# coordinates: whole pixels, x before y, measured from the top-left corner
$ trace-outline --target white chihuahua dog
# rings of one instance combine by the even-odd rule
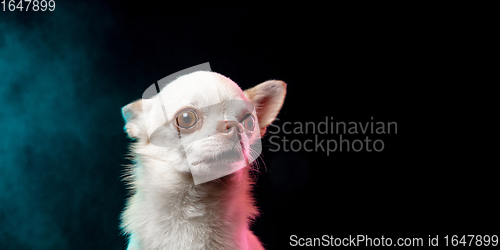
[[[131,153],[133,163],[128,170],[126,180],[130,186],[132,194],[122,215],[122,227],[125,234],[129,235],[128,250],[145,249],[173,249],[177,250],[204,249],[252,250],[264,248],[259,240],[249,229],[249,223],[258,213],[250,193],[252,181],[249,177],[250,165],[260,152],[252,150],[252,145],[257,144],[264,133],[267,126],[273,122],[281,108],[286,94],[286,85],[283,81],[270,80],[244,91],[229,78],[213,72],[198,71],[180,77],[164,87],[159,94],[150,99],[141,99],[131,103],[122,108],[122,113],[126,122],[125,129],[130,138],[135,139],[131,146]]]

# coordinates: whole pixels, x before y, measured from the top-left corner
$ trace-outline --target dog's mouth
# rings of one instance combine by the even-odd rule
[[[236,149],[231,149],[233,150],[228,150],[218,154],[219,155],[211,156],[207,157],[202,160],[191,163],[192,166],[197,165],[202,163],[211,164],[231,163],[243,160],[244,159],[243,155],[241,151]]]

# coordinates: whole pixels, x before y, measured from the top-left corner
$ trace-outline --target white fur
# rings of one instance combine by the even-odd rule
[[[242,139],[244,146],[230,142],[218,133],[214,122],[219,118],[210,119],[218,114],[204,113],[199,127],[193,132],[179,138],[178,131],[174,125],[175,114],[184,107],[192,107],[198,109],[228,100],[239,100],[252,102],[255,107],[254,115],[261,131],[273,121],[282,105],[286,90],[284,82],[268,81],[244,92],[231,80],[219,74],[210,72],[195,72],[179,78],[165,87],[160,94],[149,100],[140,100],[125,106],[122,110],[126,123],[126,130],[130,137],[136,139],[130,148],[134,163],[129,170],[127,179],[132,192],[122,216],[122,225],[124,233],[130,236],[129,249],[228,249],[233,250],[264,249],[257,237],[249,229],[249,222],[258,214],[251,197],[251,181],[249,177],[249,169],[245,167],[229,175],[195,186],[191,172],[194,168],[189,163],[186,153],[202,162],[195,167],[210,169],[211,165],[203,163],[204,159],[215,156],[230,147],[239,148],[239,151],[248,156],[250,152],[246,149],[261,136],[258,132]],[[225,107],[225,119],[237,119],[242,107]],[[244,156],[243,158],[230,164],[245,164]],[[165,117],[161,106],[163,102],[167,117]],[[160,128],[150,139],[151,133]],[[153,139],[167,145],[159,145]],[[259,123],[259,118],[267,121]],[[266,109],[265,105],[274,105]]]

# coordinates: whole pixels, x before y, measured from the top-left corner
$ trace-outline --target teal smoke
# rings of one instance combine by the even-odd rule
[[[121,159],[125,150],[121,132],[122,123],[119,110],[124,101],[117,90],[104,83],[114,80],[103,69],[106,63],[102,35],[112,28],[112,22],[104,12],[105,8],[78,4],[65,4],[58,2],[55,12],[31,13],[0,13],[0,214],[0,249],[77,249],[84,246],[94,249],[123,249],[124,242],[119,234],[118,223],[119,213],[123,205],[124,189],[119,179]],[[89,15],[94,17],[91,21],[86,21]]]

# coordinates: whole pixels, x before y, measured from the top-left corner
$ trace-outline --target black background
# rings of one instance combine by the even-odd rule
[[[257,177],[255,195],[261,214],[251,228],[269,249],[288,248],[290,234],[302,237],[320,237],[325,234],[340,237],[351,235],[426,237],[431,234],[494,233],[487,230],[493,226],[498,229],[497,185],[490,168],[463,169],[456,166],[449,157],[446,142],[447,127],[436,120],[427,105],[437,93],[432,89],[444,81],[450,71],[446,62],[456,56],[448,36],[457,23],[445,15],[446,9],[421,8],[400,6],[272,4],[258,5],[200,3],[163,5],[133,1],[88,1],[57,4],[58,11],[74,12],[80,29],[65,37],[65,28],[71,29],[76,23],[61,24],[60,38],[54,46],[66,43],[85,46],[91,55],[93,64],[90,71],[79,73],[81,78],[98,76],[99,82],[77,87],[81,103],[94,103],[89,107],[82,107],[75,113],[83,112],[84,130],[90,131],[88,143],[67,148],[57,165],[73,167],[46,173],[48,181],[42,181],[40,195],[45,196],[50,192],[60,193],[60,200],[48,198],[40,202],[60,229],[65,243],[45,242],[43,235],[34,237],[34,243],[23,242],[30,234],[29,230],[16,230],[16,224],[10,221],[1,224],[0,249],[28,249],[32,246],[44,246],[35,249],[125,249],[126,241],[119,231],[119,215],[124,205],[127,190],[120,179],[129,141],[122,132],[121,107],[138,98],[149,85],[174,72],[209,61],[212,70],[229,77],[245,89],[269,79],[280,79],[289,84],[284,106],[275,123],[279,127],[285,122],[320,122],[333,116],[335,121],[368,121],[397,122],[399,133],[373,137],[384,140],[383,152],[335,152],[327,156],[325,152],[299,152],[272,151],[268,133],[264,140],[263,159],[265,163]],[[11,13],[3,16],[13,23],[36,29],[41,13],[32,15]],[[27,156],[38,168],[24,171],[44,172],[51,165],[36,155]],[[56,139],[43,140],[47,144],[69,145],[63,134]],[[315,136],[289,134],[286,139],[304,141]],[[1,209],[0,221],[5,220],[16,208]],[[318,135],[320,139],[339,139],[334,134]],[[442,137],[430,135],[429,130],[442,133]],[[71,181],[62,187],[58,178]],[[76,205],[70,202],[75,196],[80,202]],[[54,127],[66,126],[64,119]],[[19,223],[32,224],[28,219]]]

